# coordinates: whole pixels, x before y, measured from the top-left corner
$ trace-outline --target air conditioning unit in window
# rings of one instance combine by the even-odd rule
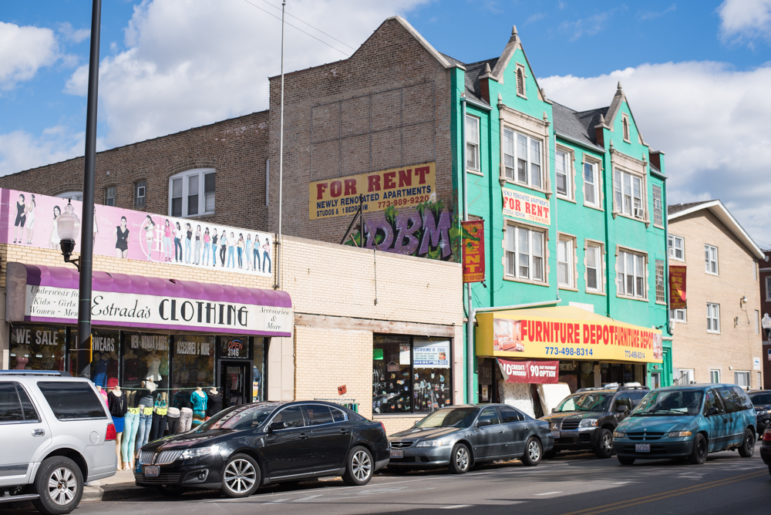
[[[635,208],[634,211],[634,217],[637,218],[642,219],[644,216],[644,212],[642,208]]]

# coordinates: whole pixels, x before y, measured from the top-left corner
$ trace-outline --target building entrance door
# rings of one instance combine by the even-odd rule
[[[251,377],[249,368],[250,362],[224,361],[220,361],[220,387],[223,394],[223,407],[225,407],[243,404],[250,401]]]

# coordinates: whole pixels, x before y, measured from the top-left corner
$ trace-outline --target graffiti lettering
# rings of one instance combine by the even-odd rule
[[[432,209],[426,208],[422,212],[412,211],[397,214],[393,219],[389,220],[385,214],[366,219],[364,224],[365,240],[365,247],[408,255],[426,256],[434,251],[439,259],[446,260],[452,256],[452,245],[450,239],[450,232],[452,224],[452,217],[449,210],[443,209],[437,217]]]

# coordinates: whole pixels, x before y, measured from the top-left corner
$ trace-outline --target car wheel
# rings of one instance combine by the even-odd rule
[[[449,467],[451,472],[457,474],[462,474],[468,471],[471,465],[471,455],[468,447],[462,443],[458,443],[453,448],[451,454]]]
[[[259,466],[254,458],[246,454],[236,454],[228,459],[224,467],[222,483],[222,491],[226,496],[234,498],[245,497],[250,495],[256,491],[260,484],[261,478],[261,472]]]
[[[754,431],[750,428],[746,428],[744,434],[744,439],[739,449],[739,453],[741,457],[747,458],[752,457],[754,453],[755,441],[755,435]]]
[[[624,456],[617,456],[618,462],[622,465],[631,465],[635,462],[635,458],[634,457]]]
[[[698,433],[694,440],[692,453],[689,457],[689,462],[692,464],[702,464],[706,462],[707,454],[708,451],[707,440],[702,433]]]
[[[367,484],[370,480],[374,472],[374,464],[371,452],[366,447],[360,446],[355,446],[350,450],[346,464],[346,470],[343,479],[347,484],[356,485],[358,486]]]
[[[530,436],[525,445],[525,452],[522,458],[522,462],[527,466],[534,466],[539,464],[542,458],[543,453],[541,441],[536,438]]]
[[[70,513],[78,504],[83,494],[83,479],[81,470],[72,459],[62,456],[54,456],[43,461],[34,482],[35,491],[40,496],[34,503],[38,510],[47,514],[63,514]]]
[[[595,448],[595,453],[597,457],[602,458],[608,458],[612,455],[613,449],[613,440],[611,431],[605,428],[600,428],[599,430],[597,442]]]

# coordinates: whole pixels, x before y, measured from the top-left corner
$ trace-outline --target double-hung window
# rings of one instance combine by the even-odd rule
[[[556,160],[555,164],[556,178],[556,191],[559,196],[572,200],[573,196],[573,190],[572,179],[573,175],[572,170],[572,155],[569,151],[558,148],[556,151]]]
[[[663,260],[655,260],[656,298],[656,303],[666,303],[665,275],[665,264]]]
[[[466,169],[471,171],[480,172],[480,122],[479,118],[470,115],[466,115],[465,128],[466,150]]]
[[[140,180],[134,183],[134,207],[140,209],[144,209],[146,202],[147,184],[145,180]]]
[[[680,309],[674,309],[670,310],[670,319],[674,322],[683,323],[687,323],[687,310],[684,308]]]
[[[663,203],[662,190],[661,186],[657,185],[652,185],[653,209],[653,221],[655,226],[663,227]]]
[[[618,295],[642,299],[647,299],[646,276],[646,255],[623,250],[619,250],[616,264],[617,272],[617,281]]]
[[[182,172],[169,178],[169,216],[184,217],[211,214],[215,212],[215,169],[196,169]]]
[[[675,260],[684,261],[684,238],[670,234],[668,237],[668,245],[669,257]]]
[[[116,206],[117,186],[109,186],[105,188],[105,196],[104,205],[111,206]]]
[[[560,237],[558,241],[557,248],[558,286],[566,288],[575,288],[574,269],[575,240],[568,237]]]
[[[720,305],[715,303],[707,303],[707,332],[716,333],[720,333]]]
[[[643,181],[642,177],[621,170],[617,168],[614,171],[614,182],[615,204],[616,212],[641,220],[645,220],[645,212],[643,198]]]
[[[544,232],[515,225],[507,225],[505,237],[505,274],[510,277],[540,282],[545,282],[544,265]]]
[[[583,166],[584,200],[584,204],[594,207],[600,208],[599,172],[599,163],[592,161],[584,161]]]
[[[535,188],[542,188],[543,182],[542,159],[542,141],[508,128],[504,128],[503,135],[504,172],[505,178],[523,185]]]
[[[717,275],[718,273],[718,248],[712,245],[705,244],[705,269],[706,273]]]
[[[602,270],[602,246],[594,243],[587,243],[585,251],[585,257],[586,269],[585,273],[586,285],[586,290],[595,293],[600,293],[603,291]]]

